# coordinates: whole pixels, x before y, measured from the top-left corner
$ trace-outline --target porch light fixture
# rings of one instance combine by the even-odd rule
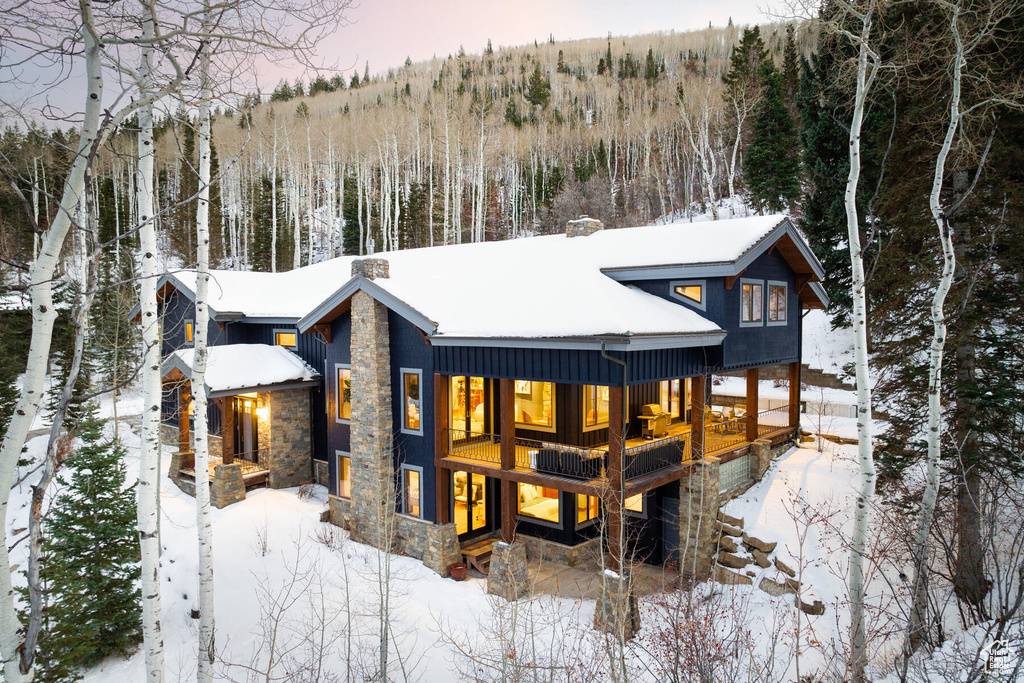
[[[262,420],[268,419],[270,414],[269,406],[261,406],[256,408],[255,412],[258,418]]]

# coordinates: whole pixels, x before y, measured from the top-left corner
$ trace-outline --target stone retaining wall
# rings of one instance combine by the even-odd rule
[[[549,540],[534,537],[519,533],[516,537],[516,543],[523,543],[529,560],[540,559],[571,567],[582,566],[589,566],[596,567],[600,561],[600,538],[590,539],[574,546],[569,546]]]
[[[716,457],[708,456],[700,463],[694,465],[689,475],[680,481],[679,538],[680,572],[701,582],[710,577],[714,550],[713,537],[720,501],[719,492],[720,462]]]

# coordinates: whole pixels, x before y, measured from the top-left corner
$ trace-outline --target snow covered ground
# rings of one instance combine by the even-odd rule
[[[854,362],[854,341],[852,328],[832,329],[831,318],[827,312],[819,310],[811,310],[803,317],[803,338],[802,359],[809,367],[846,378],[845,367]]]
[[[349,541],[340,529],[319,521],[326,495],[320,486],[310,490],[253,490],[244,501],[213,513],[219,665],[219,680],[249,680],[249,666],[265,667],[270,654],[268,643],[272,619],[280,612],[277,673],[300,671],[314,661],[343,678],[348,660],[357,668],[376,659],[382,555],[372,548]],[[848,556],[846,547],[857,478],[855,447],[825,442],[821,452],[815,447],[791,450],[774,462],[763,480],[725,506],[726,513],[744,519],[746,532],[767,542],[779,542],[774,555],[799,573],[805,602],[820,599],[827,607],[822,616],[797,615],[793,596],[772,597],[756,587],[763,577],[784,581],[778,569],[759,570],[752,586],[701,585],[696,591],[729,607],[718,629],[723,638],[740,625],[752,637],[747,666],[760,667],[772,662],[772,680],[795,680],[797,665],[803,675],[836,660],[847,626],[845,572]],[[403,666],[415,673],[409,680],[437,682],[463,679],[469,650],[482,659],[502,657],[496,633],[509,624],[510,606],[486,595],[485,581],[477,578],[460,583],[437,576],[415,559],[390,555],[392,664],[394,674]],[[195,502],[163,476],[161,490],[163,624],[169,680],[188,679],[194,674],[197,551]],[[594,601],[542,596],[516,607],[522,634],[534,641],[536,660],[563,662],[581,671],[592,670],[604,655],[603,640],[591,629]],[[651,646],[670,629],[663,606],[668,596],[642,598],[643,628],[628,654],[635,681],[658,681]],[[86,682],[132,681],[144,678],[141,652],[127,660],[111,660],[86,674]],[[13,490],[8,534],[25,527],[30,489],[24,482]],[[129,450],[129,472],[136,474],[139,437],[123,422],[119,431]],[[29,458],[38,459],[46,443],[43,436],[29,442]],[[25,567],[26,543],[19,543],[12,552],[12,563]],[[880,603],[888,591],[879,579],[874,585],[873,601]],[[166,472],[171,448],[165,448],[162,471]]]

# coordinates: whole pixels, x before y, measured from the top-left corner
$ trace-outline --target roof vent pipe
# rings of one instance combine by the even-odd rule
[[[570,238],[587,236],[604,229],[604,224],[599,220],[591,218],[586,215],[581,215],[579,219],[568,221],[566,227],[566,236]]]
[[[351,277],[363,277],[370,280],[389,278],[389,263],[386,259],[380,258],[364,258],[352,261]]]

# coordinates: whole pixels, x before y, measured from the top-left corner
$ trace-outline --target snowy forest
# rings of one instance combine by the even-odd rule
[[[352,12],[351,0],[227,0],[220,4],[164,0],[127,7],[84,0],[73,6],[0,0],[0,89],[0,224],[0,663],[5,681],[236,680],[713,681],[1024,681],[1024,145],[1024,5],[1014,0],[827,0],[800,15],[691,31],[564,41],[555,36],[522,46],[467,45],[456,54],[381,70],[367,62],[348,72],[317,69],[316,50]],[[751,589],[682,582],[641,601],[646,625],[636,639],[594,633],[580,614],[594,602],[543,597],[503,604],[346,539],[339,529],[300,517],[310,491],[237,514],[236,534],[211,507],[208,480],[194,496],[162,500],[157,280],[166,272],[197,270],[196,354],[204,354],[210,270],[282,272],[347,255],[555,234],[583,214],[612,229],[682,221],[706,221],[776,213],[790,214],[826,270],[827,322],[805,329],[804,351],[850,343],[832,370],[848,381],[856,416],[842,445],[826,441],[818,424],[805,469],[779,464],[775,507],[799,572],[829,570],[836,595],[819,620]],[[65,60],[83,73],[73,117],[58,121],[13,92],[29,59],[65,78]],[[251,604],[236,617],[214,591],[213,550],[277,563],[273,569],[242,568]],[[272,84],[255,81],[258,60],[288,57],[298,76]],[[463,621],[417,595],[422,590],[475,611]],[[814,470],[811,481],[849,488],[844,498],[794,483]],[[205,471],[206,426],[196,418],[196,472]]]

